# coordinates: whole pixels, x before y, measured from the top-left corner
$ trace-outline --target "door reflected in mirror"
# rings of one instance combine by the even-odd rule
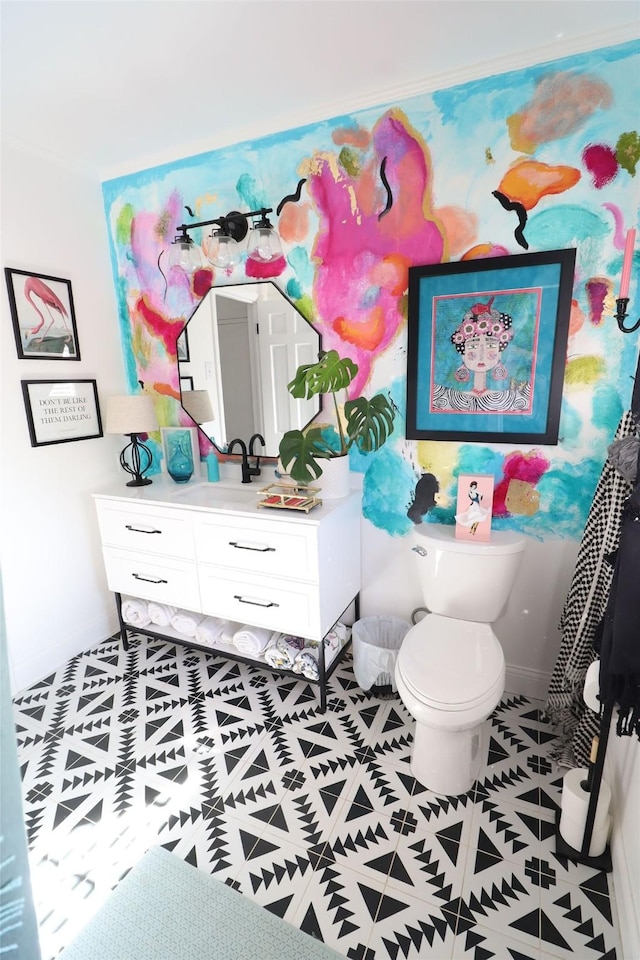
[[[261,455],[277,458],[280,440],[285,432],[292,429],[302,429],[320,412],[321,398],[317,396],[307,400],[295,400],[286,389],[301,364],[316,362],[321,348],[320,335],[274,283],[268,281],[212,288],[199,304],[186,326],[189,347],[188,360],[179,359],[178,364],[183,406],[219,450],[223,451],[232,440],[239,437],[247,442],[255,434],[261,434],[266,441]]]

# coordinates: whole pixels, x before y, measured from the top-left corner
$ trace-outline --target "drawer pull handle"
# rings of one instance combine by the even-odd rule
[[[274,602],[262,602],[254,600],[246,599],[239,595],[234,595],[234,599],[235,599],[242,603],[254,605],[265,608],[275,607],[279,607],[279,604]]]
[[[169,582],[164,579],[155,579],[144,577],[136,573],[131,574],[135,579],[155,584],[166,584]]]
[[[255,552],[275,552],[276,548],[268,546],[255,546],[247,545],[237,542],[229,541],[229,545],[235,548],[249,550]]]
[[[147,529],[140,528],[129,524],[127,524],[126,529],[133,532],[137,532],[149,534],[159,534],[163,532],[158,529],[151,528]]]

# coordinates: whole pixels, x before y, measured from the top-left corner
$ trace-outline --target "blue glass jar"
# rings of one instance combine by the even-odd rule
[[[188,435],[185,437],[179,437],[171,438],[168,447],[168,455],[167,470],[172,479],[177,483],[183,483],[188,481],[194,473],[194,467],[190,439]]]

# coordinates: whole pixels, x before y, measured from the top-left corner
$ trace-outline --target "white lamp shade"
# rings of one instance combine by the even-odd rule
[[[151,396],[144,395],[112,396],[107,398],[106,421],[105,433],[119,434],[148,433],[158,429],[158,423],[153,402]]]
[[[214,420],[214,414],[208,390],[200,389],[201,390],[182,391],[182,404],[187,413],[191,416],[194,421],[199,424],[206,423]]]

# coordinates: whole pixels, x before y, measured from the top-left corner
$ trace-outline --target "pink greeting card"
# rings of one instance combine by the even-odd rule
[[[455,538],[467,540],[486,541],[490,540],[494,481],[493,475],[477,474],[461,474],[458,478],[457,504],[455,517],[456,521]]]

